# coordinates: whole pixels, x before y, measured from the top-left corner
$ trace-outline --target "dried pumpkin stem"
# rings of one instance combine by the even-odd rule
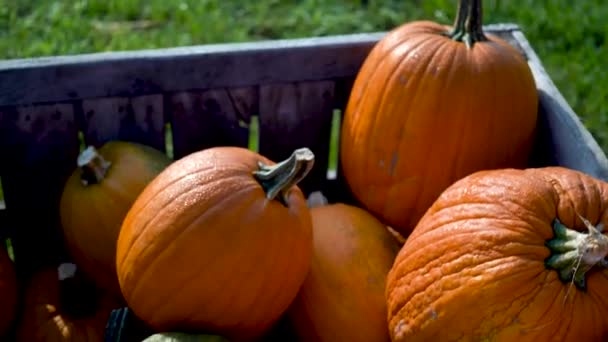
[[[483,31],[483,23],[482,0],[459,0],[458,6],[458,10],[453,29],[449,34],[450,38],[456,41],[463,42],[470,48],[477,42],[488,40]]]
[[[276,198],[277,195],[281,194],[280,200],[283,204],[287,204],[286,197],[290,188],[300,182],[307,175],[314,165],[314,154],[309,148],[301,148],[294,151],[289,158],[279,163],[270,166],[260,162],[258,164],[259,170],[254,171],[253,175],[260,183],[266,193],[266,197],[271,200]]]
[[[81,171],[81,181],[83,185],[96,184],[100,183],[102,181],[111,165],[111,162],[104,159],[102,155],[98,153],[94,146],[88,146],[85,150],[80,153],[77,160],[77,164]]]
[[[569,228],[564,225],[556,218],[553,224],[554,238],[546,242],[546,246],[550,249],[551,254],[544,264],[549,268],[558,271],[560,279],[566,283],[574,283],[579,289],[584,290],[586,287],[586,273],[593,267],[597,265],[604,267],[608,266],[608,262],[606,258],[608,255],[608,237],[602,233],[603,228],[602,224],[594,226],[581,217],[587,228],[588,232],[584,233]]]

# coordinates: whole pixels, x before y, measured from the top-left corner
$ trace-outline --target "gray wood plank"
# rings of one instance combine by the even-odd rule
[[[245,87],[247,88],[215,89],[199,92],[184,92],[168,95],[173,135],[174,157],[177,159],[195,151],[214,146],[236,146],[247,147],[249,136],[249,124],[251,115],[255,115],[258,109],[258,87]]]
[[[226,87],[242,87],[263,84],[282,83],[331,79],[354,76],[370,49],[386,32],[379,32],[322,37],[208,45],[149,50],[127,51],[0,61],[0,106],[72,100],[102,97],[127,97],[149,94],[197,90]],[[517,29],[515,24],[498,24],[485,26],[487,32],[505,32]]]
[[[280,161],[288,158],[295,149],[302,147],[309,147],[315,155],[315,165],[307,177],[300,184],[302,189],[305,193],[322,189],[326,180],[329,150],[331,122],[334,107],[335,81],[320,81],[265,85],[260,87],[260,125],[259,152],[274,161]]]
[[[142,143],[164,151],[165,146],[164,139],[164,124],[163,95],[148,95],[131,98],[124,97],[93,99],[82,101],[83,123],[83,131],[86,143],[100,146],[108,141],[117,139]]]
[[[608,161],[605,154],[590,133],[584,126],[579,118],[569,105],[546,72],[541,62],[522,32],[514,30],[513,35],[528,57],[528,61],[533,73],[539,93],[539,99],[541,107],[541,120],[542,136],[545,147],[544,153],[550,154],[547,160],[552,160],[555,164],[581,171],[598,178],[608,181]]]
[[[65,256],[60,231],[58,204],[65,181],[76,166],[76,160],[79,148],[73,104],[57,104],[36,106],[0,108],[0,154],[2,158],[0,165],[0,175],[2,179],[5,202],[8,212],[17,266],[20,272],[29,272],[37,268],[60,260]]]

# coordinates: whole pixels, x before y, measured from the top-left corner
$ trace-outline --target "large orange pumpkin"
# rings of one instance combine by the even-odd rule
[[[121,288],[128,305],[139,318],[157,331],[189,331],[222,335],[234,341],[255,339],[265,333],[288,307],[295,297],[309,269],[312,251],[312,224],[305,198],[296,184],[309,172],[315,158],[309,149],[299,149],[286,161],[271,166],[272,162],[255,152],[239,147],[215,147],[191,154],[175,162],[150,183],[133,205],[124,221],[119,237],[117,251],[117,270]]]
[[[386,319],[387,311],[384,293],[386,284],[385,280],[400,246],[395,238],[380,221],[364,210],[353,206],[339,203],[311,208],[313,227],[313,259],[309,273],[296,299],[289,310],[289,317],[301,341],[348,341],[352,342],[389,341]]]
[[[60,211],[64,236],[67,248],[72,258],[82,271],[101,287],[120,295],[115,266],[116,243],[122,222],[129,208],[146,185],[172,161],[165,154],[153,148],[132,142],[118,141],[109,141],[97,150],[91,145],[78,156],[78,166],[67,181],[61,198]]]
[[[453,29],[431,21],[416,21],[405,24],[391,31],[376,44],[364,62],[355,80],[345,112],[341,135],[340,159],[345,178],[355,197],[361,204],[406,237],[426,210],[447,186],[466,175],[479,170],[509,167],[525,168],[533,141],[537,117],[538,98],[534,79],[526,60],[519,51],[500,38],[483,32],[481,21],[481,0],[461,0],[459,12]]]
[[[111,294],[97,291],[93,285],[77,271],[74,264],[65,263],[56,268],[48,268],[35,272],[27,283],[24,292],[24,302],[17,330],[17,342],[99,342],[104,341],[105,326],[112,310],[121,306]]]
[[[18,301],[17,279],[13,263],[5,249],[4,240],[0,238],[0,318],[0,339],[6,334],[14,322]]]
[[[608,334],[608,272],[605,268],[608,251],[608,237],[601,232],[602,226],[608,223],[608,183],[576,171],[559,167],[548,167],[537,169],[517,170],[513,169],[481,171],[464,178],[446,189],[420,221],[399,253],[387,279],[387,296],[389,328],[393,341],[607,341]]]

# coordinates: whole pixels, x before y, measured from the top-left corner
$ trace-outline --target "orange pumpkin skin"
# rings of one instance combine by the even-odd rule
[[[313,259],[309,273],[296,299],[289,310],[289,317],[301,341],[389,341],[386,319],[385,279],[399,249],[398,242],[382,223],[365,210],[345,204],[333,204],[310,209],[313,222]]]
[[[147,184],[172,161],[165,154],[150,147],[132,142],[110,141],[99,148],[98,153],[102,158],[111,163],[106,173],[94,184],[83,185],[81,180],[82,170],[78,167],[66,182],[60,204],[60,210],[64,237],[68,251],[80,270],[93,280],[102,288],[109,290],[118,296],[121,294],[115,270],[116,243],[122,222],[131,205]]]
[[[18,301],[18,291],[16,275],[13,263],[3,245],[0,245],[0,327],[0,338],[6,334],[14,321],[16,313]]]
[[[290,187],[285,199],[287,207],[276,200],[267,199],[263,188],[251,174],[258,169],[258,162],[274,164],[257,153],[238,147],[215,147],[191,154],[175,162],[150,183],[137,200],[127,215],[120,232],[117,249],[117,271],[122,292],[129,306],[137,316],[157,331],[198,331],[225,336],[232,341],[255,339],[266,332],[288,307],[295,297],[309,269],[312,251],[312,223],[304,196],[297,186]]]
[[[109,295],[100,295],[97,301],[97,306],[92,314],[82,315],[73,315],[66,313],[62,306],[61,282],[58,277],[57,270],[53,268],[48,268],[36,272],[28,282],[24,291],[24,302],[17,330],[17,342],[100,342],[104,341],[105,326],[112,310],[120,307],[119,302]],[[73,294],[73,291],[66,294]]]
[[[341,137],[340,159],[346,181],[357,200],[366,208],[406,237],[420,218],[441,192],[453,182],[473,172],[480,170],[510,167],[521,168],[526,166],[533,140],[537,117],[538,96],[531,70],[520,53],[506,42],[492,35],[487,35],[487,40],[476,42],[471,48],[446,36],[451,28],[429,21],[415,21],[395,28],[376,44],[364,62],[353,85],[344,115]]]
[[[393,341],[603,341],[608,337],[608,271],[599,267],[593,268],[586,275],[586,290],[582,291],[573,284],[573,280],[562,280],[558,272],[546,266],[554,253],[546,243],[555,237],[551,226],[556,218],[573,231],[585,232],[585,226],[578,215],[594,223],[608,224],[608,184],[576,171],[558,167],[518,170],[511,169],[477,172],[457,182],[445,190],[420,221],[399,253],[387,279],[387,294],[389,329]],[[572,258],[567,269],[583,266],[578,258]]]

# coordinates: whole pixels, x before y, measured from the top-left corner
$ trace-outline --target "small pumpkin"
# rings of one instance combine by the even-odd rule
[[[27,282],[24,292],[24,302],[17,329],[17,342],[24,342],[99,342],[104,341],[104,334],[106,323],[112,310],[120,306],[119,301],[109,294],[98,291],[91,282],[80,274],[75,264],[69,263],[64,263],[55,268],[46,268],[35,272]]]
[[[172,161],[165,154],[148,146],[126,141],[109,141],[98,150],[91,145],[78,156],[77,167],[66,182],[60,204],[60,210],[63,233],[67,248],[72,259],[86,275],[92,279],[101,287],[120,295],[115,267],[116,243],[122,222],[129,208],[146,185]]]
[[[164,332],[162,333],[156,333],[146,338],[141,342],[229,342],[228,340],[220,336],[215,335],[199,334],[192,334],[180,332]]]
[[[387,33],[371,50],[357,75],[348,100],[341,131],[340,160],[345,179],[356,199],[368,210],[406,237],[420,218],[442,191],[455,181],[478,170],[512,167],[519,168],[526,167],[533,142],[537,118],[538,97],[534,79],[526,60],[519,51],[497,36],[483,32],[481,0],[460,0],[458,14],[453,28],[429,21],[415,21],[404,24]]]
[[[4,245],[4,239],[0,239],[0,319],[0,338],[6,334],[7,334],[15,319],[18,302],[18,291],[17,280],[14,265],[7,252]]]
[[[389,330],[393,341],[550,341],[606,341],[608,336],[608,274],[607,270],[608,238],[602,231],[602,226],[608,223],[608,183],[577,171],[560,167],[519,170],[513,169],[480,171],[458,181],[443,192],[420,221],[401,249],[387,278],[387,295]]]
[[[314,154],[308,148],[298,149],[285,161],[275,164],[263,156],[244,148],[236,147],[215,147],[190,154],[175,162],[156,177],[135,202],[126,217],[120,232],[117,249],[117,272],[123,295],[128,305],[138,317],[156,331],[178,331],[201,332],[221,335],[231,340],[251,340],[262,335],[276,322],[295,297],[308,271],[312,253],[311,218],[303,194],[296,184],[307,175],[314,162]]]
[[[386,319],[387,315],[385,296],[386,277],[400,248],[399,243],[381,222],[365,210],[351,205],[338,203],[312,207],[311,212],[313,227],[313,260],[307,277],[289,311],[289,317],[298,336],[302,341],[389,341]]]

